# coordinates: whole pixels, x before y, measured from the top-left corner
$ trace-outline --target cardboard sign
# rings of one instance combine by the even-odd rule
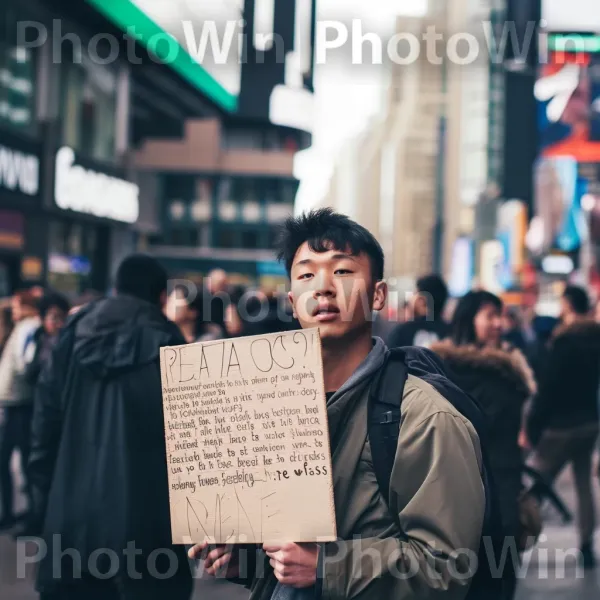
[[[161,348],[161,368],[173,543],[242,543],[331,541],[336,539],[331,460],[322,367],[321,346],[318,329],[306,330],[180,346]]]

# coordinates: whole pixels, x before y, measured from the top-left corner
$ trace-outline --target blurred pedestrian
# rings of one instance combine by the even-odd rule
[[[10,305],[6,306],[2,306],[0,309],[0,357],[13,329],[14,325],[12,317],[12,309]]]
[[[567,464],[572,464],[578,500],[580,541],[584,568],[592,568],[596,565],[593,543],[596,519],[592,485],[592,460],[599,429],[598,391],[600,380],[600,327],[590,314],[591,307],[587,292],[579,287],[567,286],[561,299],[561,322],[552,335],[540,383],[540,390],[533,403],[527,419],[527,443],[535,449],[531,463],[551,484]]]
[[[442,278],[438,275],[433,274],[420,278],[417,282],[417,290],[412,300],[412,317],[406,322],[397,326],[392,332],[389,337],[388,343],[391,348],[398,347],[412,346],[429,347],[433,344],[447,337],[450,328],[443,318],[444,310],[448,297],[448,289]]]
[[[222,269],[214,269],[207,275],[205,283],[205,292],[210,296],[210,313],[205,315],[212,323],[224,328],[225,315],[227,308],[231,301],[230,299],[229,278],[226,272]]]
[[[485,291],[469,292],[458,304],[452,321],[450,338],[431,347],[446,363],[455,383],[477,400],[488,420],[488,453],[499,498],[502,515],[504,534],[508,540],[521,540],[519,510],[519,498],[522,491],[522,474],[523,460],[518,441],[524,404],[537,391],[533,374],[521,352],[502,340],[502,301],[496,296]],[[511,598],[514,594],[517,579],[512,578],[512,584],[508,586],[506,598]]]
[[[230,288],[229,301],[225,308],[224,317],[224,326],[228,337],[233,338],[238,337],[243,335],[244,323],[240,314],[240,305],[247,291],[245,287],[240,285]]]
[[[0,359],[0,409],[1,413],[0,434],[0,494],[2,498],[2,515],[0,519],[0,530],[10,528],[15,525],[17,520],[14,510],[14,480],[11,468],[11,461],[14,451],[18,449],[21,457],[22,471],[25,477],[28,502],[31,505],[26,467],[30,451],[30,434],[33,409],[34,388],[27,379],[25,372],[26,368],[25,353],[27,341],[40,324],[38,302],[37,298],[28,291],[16,292],[12,300],[12,318],[15,324]]]
[[[502,318],[503,339],[512,346],[519,349],[524,355],[527,355],[527,344],[523,328],[521,317],[517,308],[513,307],[506,307],[503,313]]]
[[[36,385],[44,365],[49,360],[51,352],[66,321],[70,308],[68,300],[59,293],[51,293],[44,296],[40,302],[40,314],[42,325],[33,333],[25,350],[26,370],[26,377],[32,385]]]
[[[187,343],[203,342],[221,339],[226,335],[223,327],[208,320],[205,316],[206,297],[204,291],[200,288],[192,291],[184,286],[176,286],[170,294],[166,306],[166,316],[177,325],[185,339]]]
[[[232,290],[230,302],[226,310],[225,323],[229,337],[240,337],[269,334],[301,328],[289,309],[289,303],[287,299],[273,295],[269,296],[259,290],[247,290],[240,286]]]
[[[81,309],[64,328],[39,381],[36,394],[31,458],[29,468],[34,501],[32,526],[41,531],[49,551],[39,565],[37,584],[43,600],[70,598],[131,598],[188,600],[192,589],[192,578],[183,547],[171,545],[170,515],[159,358],[160,347],[186,343],[177,327],[164,316],[163,310],[167,297],[167,274],[157,261],[147,256],[135,255],[124,259],[116,273],[116,295],[93,303]],[[70,552],[77,553],[78,561],[67,557]],[[60,538],[60,547],[52,541]],[[81,573],[73,565],[81,565]]]

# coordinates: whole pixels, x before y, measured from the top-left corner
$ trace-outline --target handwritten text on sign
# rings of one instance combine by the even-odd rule
[[[336,536],[330,452],[322,369],[321,347],[318,329],[165,348],[161,349],[161,364],[173,543],[187,543],[208,540],[218,543],[261,543],[265,541],[288,541],[301,542],[334,540]]]

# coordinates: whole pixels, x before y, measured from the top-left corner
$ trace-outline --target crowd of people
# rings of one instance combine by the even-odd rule
[[[452,576],[451,557],[457,548],[480,552],[484,536],[494,530],[523,552],[540,534],[535,513],[541,490],[525,486],[524,465],[529,464],[549,487],[568,463],[574,468],[582,566],[594,568],[595,505],[592,488],[594,455],[599,432],[600,330],[587,291],[568,285],[561,299],[561,318],[553,320],[505,306],[500,298],[484,290],[475,290],[458,300],[450,319],[445,318],[449,292],[439,275],[420,277],[404,322],[392,328],[372,316],[384,308],[387,296],[382,248],[368,230],[332,211],[322,209],[288,221],[282,233],[279,253],[291,280],[289,297],[279,297],[230,285],[226,272],[214,271],[200,287],[180,282],[171,290],[166,272],[154,258],[141,255],[126,257],[117,270],[113,295],[71,305],[62,295],[35,289],[16,293],[2,320],[0,371],[0,464],[1,528],[18,536],[62,537],[60,548],[50,543],[40,561],[37,583],[42,599],[84,598],[189,598],[192,590],[190,563],[182,547],[171,545],[162,396],[158,359],[160,347],[319,326],[322,343],[339,541],[325,544],[288,544],[251,548],[254,560],[240,561],[241,548],[194,546],[188,558],[201,560],[208,573],[221,572],[250,589],[252,600],[308,600],[321,597],[342,598],[434,598],[442,588],[452,600],[468,597],[512,598],[517,583],[514,569],[504,571],[500,596],[485,576],[466,581]],[[395,455],[385,493],[370,468],[376,449],[367,422],[371,386],[390,359],[390,348],[423,348],[403,354],[407,375],[399,403]],[[123,567],[102,578],[87,567],[94,559],[100,574],[111,570],[111,563],[95,559],[98,548],[121,554],[134,542],[136,578]],[[16,449],[20,453],[28,510],[16,515],[11,460]],[[392,576],[393,559],[432,567],[440,580],[421,568],[412,581]],[[379,551],[383,557],[378,569],[363,566],[357,558],[364,551]],[[64,548],[77,550],[82,572],[74,576],[73,561]],[[147,559],[159,549],[169,550],[151,563]],[[263,560],[261,574],[247,565]],[[169,556],[177,558],[172,570]]]

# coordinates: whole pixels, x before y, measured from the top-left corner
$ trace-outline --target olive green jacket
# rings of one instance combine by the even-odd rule
[[[484,515],[485,497],[481,474],[482,460],[479,439],[472,425],[451,404],[426,382],[409,375],[404,389],[399,443],[390,483],[389,509],[380,493],[372,463],[367,431],[368,384],[349,392],[338,401],[337,411],[346,413],[339,429],[340,435],[332,457],[337,529],[340,541],[321,545],[320,568],[322,578],[317,587],[323,600],[388,600],[429,599],[462,600],[468,592],[470,579],[460,575],[477,564],[451,560],[451,555],[459,550],[462,557],[478,555]],[[270,600],[277,582],[266,556],[259,550],[257,568],[251,586],[251,600]]]

